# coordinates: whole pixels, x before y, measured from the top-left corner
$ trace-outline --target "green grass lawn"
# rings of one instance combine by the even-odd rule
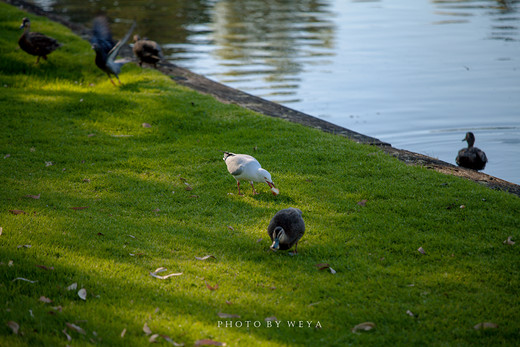
[[[165,346],[171,341],[189,346],[206,339],[237,346],[436,345],[440,346],[513,345],[520,344],[520,264],[519,245],[502,244],[510,236],[517,241],[520,229],[520,198],[484,187],[476,183],[404,164],[375,148],[282,120],[267,117],[186,89],[160,73],[127,63],[120,77],[124,85],[116,88],[95,65],[91,46],[60,25],[29,14],[33,29],[54,37],[64,45],[37,66],[36,59],[17,48],[18,27],[26,13],[2,3],[0,7],[0,296],[0,346],[78,346],[87,345],[124,346],[149,345],[151,339]],[[271,174],[281,194],[273,197],[266,184],[257,184],[258,196],[244,183],[244,196],[238,196],[235,181],[226,169],[220,150],[252,154]],[[269,250],[268,223],[278,210],[292,206],[302,210],[307,229],[295,256]],[[149,274],[160,267],[181,275],[159,280]],[[353,332],[354,325],[372,321],[375,329]],[[475,324],[492,322],[498,327],[476,330]],[[326,262],[336,273],[315,266]],[[20,327],[16,335],[12,330],[13,321]],[[84,287],[86,301],[77,294]],[[215,258],[196,260],[209,254]]]

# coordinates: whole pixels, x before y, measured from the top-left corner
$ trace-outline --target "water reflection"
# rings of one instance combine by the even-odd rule
[[[519,28],[518,24],[520,19],[517,9],[519,0],[490,0],[486,1],[478,0],[432,0],[433,4],[439,9],[435,13],[439,15],[452,18],[434,22],[434,24],[446,24],[463,23],[471,21],[471,17],[478,15],[484,14],[492,18],[493,23],[489,38],[494,39],[508,41],[517,41],[519,34]]]

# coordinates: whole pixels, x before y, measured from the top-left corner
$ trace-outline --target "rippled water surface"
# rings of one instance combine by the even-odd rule
[[[456,152],[466,144],[461,141],[466,131],[473,130],[477,139],[475,145],[486,151],[489,161],[484,172],[520,184],[520,2],[516,0],[309,0],[305,1],[283,0],[178,0],[124,1],[32,0],[41,6],[66,15],[72,20],[89,25],[94,15],[104,11],[113,21],[114,37],[120,37],[134,18],[138,21],[138,33],[160,42],[169,61],[228,85],[390,143],[395,147],[426,154],[454,164]]]

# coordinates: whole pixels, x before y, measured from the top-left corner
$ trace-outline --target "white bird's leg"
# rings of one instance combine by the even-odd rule
[[[250,181],[250,185],[251,184],[253,190],[253,194],[257,195],[258,194],[260,193],[257,193],[254,187],[253,182],[254,181]]]
[[[238,194],[239,195],[243,195],[240,191],[240,182],[241,181],[237,180]]]

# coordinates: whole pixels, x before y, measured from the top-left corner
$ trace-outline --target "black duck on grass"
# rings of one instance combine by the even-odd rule
[[[31,32],[30,29],[31,23],[28,17],[24,17],[20,29],[25,29],[18,41],[20,48],[26,52],[32,55],[37,56],[36,64],[40,63],[39,62],[40,58],[47,60],[47,56],[61,46],[56,39],[47,36],[41,33],[37,32]]]
[[[465,138],[461,141],[467,141],[468,147],[460,150],[456,158],[456,162],[459,166],[475,170],[480,170],[484,169],[487,162],[488,161],[486,155],[483,151],[478,148],[473,146],[475,142],[475,135],[471,132],[467,132]]]
[[[305,232],[305,225],[302,216],[302,211],[296,208],[289,207],[291,208],[284,209],[277,212],[268,225],[268,234],[273,242],[270,248],[273,250],[289,250],[294,244],[294,254],[296,254],[298,241],[301,239]]]
[[[107,74],[111,82],[115,85],[114,81],[112,80],[111,75],[115,75],[120,84],[122,84],[118,76],[123,65],[130,61],[129,59],[123,59],[115,60],[120,50],[129,38],[137,23],[134,22],[129,30],[123,38],[115,44],[112,37],[107,18],[103,16],[99,16],[94,19],[93,24],[92,36],[90,40],[93,49],[95,50],[96,54],[95,62],[98,67]]]
[[[150,40],[146,38],[141,39],[138,35],[134,35],[133,39],[134,39],[133,51],[136,56],[139,60],[139,65],[142,66],[142,62],[153,65],[156,69],[156,65],[163,57],[161,47],[154,41]]]

